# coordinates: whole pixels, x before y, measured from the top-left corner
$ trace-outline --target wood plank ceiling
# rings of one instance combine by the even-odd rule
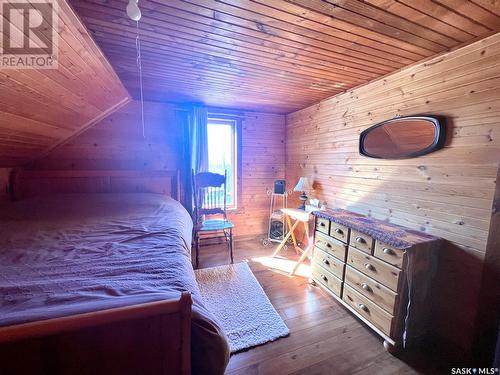
[[[83,25],[65,1],[61,0],[59,4],[58,22],[59,34],[59,65],[57,69],[0,69],[0,168],[19,166],[39,157],[71,137],[91,126],[117,108],[130,100],[128,93],[99,49],[89,36]]]
[[[500,30],[500,2],[496,0],[327,0],[172,0],[166,1],[140,0],[143,17],[140,23],[146,99],[175,102],[203,102],[209,105],[285,113],[305,107],[320,100],[372,80],[415,62]],[[137,98],[138,84],[135,44],[136,27],[125,15],[126,0],[70,0],[132,95]]]

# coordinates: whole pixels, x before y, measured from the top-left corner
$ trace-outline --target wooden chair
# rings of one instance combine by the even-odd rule
[[[196,255],[196,267],[198,269],[200,244],[202,240],[218,238],[225,238],[229,248],[231,263],[233,263],[233,234],[232,232],[234,225],[228,220],[226,210],[226,203],[227,193],[226,188],[227,172],[224,175],[206,172],[195,174],[193,170],[193,179],[194,211],[194,222],[193,233]]]

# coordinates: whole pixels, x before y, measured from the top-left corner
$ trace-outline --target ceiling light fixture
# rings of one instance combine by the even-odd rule
[[[138,6],[138,0],[129,0],[128,4],[126,8],[126,12],[129,18],[136,22],[140,20],[142,15],[139,7]]]

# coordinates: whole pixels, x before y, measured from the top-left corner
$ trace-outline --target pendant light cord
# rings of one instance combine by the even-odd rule
[[[138,69],[139,69],[140,92],[141,112],[142,135],[145,140],[145,121],[144,106],[143,83],[142,61],[141,48],[140,34],[139,21],[136,21],[136,27],[137,31],[136,40],[137,62]]]

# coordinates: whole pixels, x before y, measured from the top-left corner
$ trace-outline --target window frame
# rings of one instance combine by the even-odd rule
[[[227,211],[233,212],[237,212],[241,209],[242,185],[242,154],[241,127],[241,117],[233,115],[220,113],[208,113],[207,122],[207,129],[209,124],[220,122],[220,124],[232,123],[232,137],[234,140],[234,165],[235,171],[231,174],[233,175],[234,197],[234,205],[228,206],[226,207]],[[207,133],[208,135],[208,128]]]

